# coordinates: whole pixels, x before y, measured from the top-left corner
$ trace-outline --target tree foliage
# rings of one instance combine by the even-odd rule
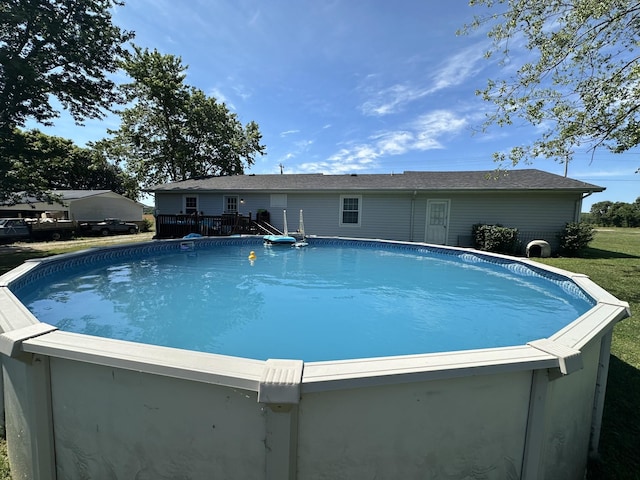
[[[79,122],[85,118],[100,118],[119,97],[114,82],[107,76],[117,70],[121,58],[127,54],[121,45],[133,37],[133,33],[122,31],[111,23],[111,7],[122,4],[117,0],[3,0],[0,4],[0,201],[5,200],[13,193],[19,191],[39,195],[41,186],[47,184],[47,178],[38,180],[22,171],[13,171],[17,160],[15,154],[23,148],[21,136],[14,136],[29,118],[48,125],[60,114],[51,102],[54,98]],[[48,172],[47,165],[38,165],[37,172]],[[48,159],[43,157],[38,160],[47,164]]]
[[[50,136],[34,130],[24,132],[16,130],[13,137],[12,150],[8,152],[6,158],[10,166],[7,181],[18,188],[10,193],[17,194],[24,192],[48,192],[52,190],[69,189],[94,190],[107,189],[136,200],[138,192],[135,182],[118,167],[108,162],[98,150],[77,147],[72,141],[60,137]]]
[[[476,249],[498,253],[513,254],[516,252],[518,245],[518,230],[514,228],[505,227],[501,225],[484,224],[481,223],[472,225],[472,236],[474,240],[474,245]]]
[[[582,251],[587,248],[589,244],[594,238],[595,232],[592,226],[583,222],[571,222],[566,224],[564,230],[559,234],[560,252],[566,256],[579,256]]]
[[[228,110],[225,104],[220,104],[200,90],[184,84],[187,68],[178,57],[135,47],[134,54],[121,65],[133,81],[121,87],[126,99],[132,105],[121,112],[121,125],[112,139],[102,141],[100,145],[115,161],[124,163],[128,171],[134,175],[144,188],[158,184],[210,175],[232,175],[244,173],[244,168],[253,164],[256,155],[264,153],[264,146],[260,144],[261,134],[255,121],[243,126],[235,115]]]
[[[640,197],[633,203],[605,201],[594,203],[591,208],[590,212],[587,217],[587,221],[599,226],[628,227],[640,227]]]
[[[640,35],[640,3],[636,0],[575,0],[568,2],[560,0],[471,0],[470,5],[488,7],[488,14],[477,16],[472,24],[465,27],[464,32],[480,28],[489,28],[488,34],[493,43],[486,56],[498,56],[505,67],[518,69],[510,79],[489,80],[486,88],[478,93],[496,107],[483,126],[512,124],[518,117],[543,130],[541,136],[529,145],[514,147],[509,154],[496,154],[496,159],[516,163],[538,157],[554,158],[561,161],[569,161],[578,146],[592,151],[601,146],[619,154],[640,144],[640,64],[638,54]],[[523,45],[530,53],[523,63],[514,67],[512,52]]]
[[[117,71],[119,59],[126,53],[121,45],[133,37],[132,33],[122,31],[112,24],[110,9],[115,5],[122,5],[116,0],[4,0],[0,5],[0,131],[11,132],[16,127],[22,126],[29,117],[46,124],[59,115],[51,103],[51,97],[56,97],[78,122],[85,118],[102,118],[103,109],[107,109],[118,99],[115,84],[106,74]]]

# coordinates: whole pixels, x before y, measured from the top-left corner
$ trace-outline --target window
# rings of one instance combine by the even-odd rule
[[[275,208],[287,208],[287,194],[271,194],[270,197],[270,207]]]
[[[238,196],[225,196],[224,199],[224,213],[237,213],[238,211]]]
[[[340,223],[341,225],[345,225],[360,226],[360,220],[361,196],[341,196],[341,209],[340,216],[341,214]]]
[[[196,196],[185,196],[184,199],[184,212],[189,215],[192,214],[196,214],[198,211],[198,197]]]

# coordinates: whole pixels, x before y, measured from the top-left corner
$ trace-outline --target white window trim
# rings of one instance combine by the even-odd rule
[[[350,195],[346,194],[344,195],[340,195],[339,221],[339,227],[361,227],[363,206],[362,197],[361,195]],[[349,198],[354,198],[358,199],[358,223],[344,223],[343,220],[344,204],[344,200]]]
[[[223,213],[227,214],[232,213],[238,213],[240,208],[240,199],[239,195],[235,195],[231,194],[233,195],[223,195],[223,204],[222,209]],[[230,198],[235,198],[236,200],[236,210],[234,211],[227,210],[227,199]]]
[[[187,213],[187,198],[195,198],[196,200],[196,211],[199,212],[200,210],[200,205],[199,198],[198,194],[184,194],[182,200],[182,210],[186,215]]]

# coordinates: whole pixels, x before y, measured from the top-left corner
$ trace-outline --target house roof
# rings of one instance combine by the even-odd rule
[[[114,193],[110,190],[54,190],[53,193],[61,196],[62,200],[76,200],[89,197],[111,193]]]
[[[96,196],[102,196],[122,199],[134,203],[142,207],[145,205],[140,202],[135,201],[111,190],[54,190],[53,193],[61,196],[63,201],[70,201],[70,202]]]
[[[85,199],[91,197],[102,196],[112,198],[120,198],[144,207],[144,205],[121,195],[110,190],[52,190],[51,192],[59,198],[55,203],[59,206],[67,208],[68,206],[67,202],[72,202]],[[21,203],[17,204],[9,203],[0,203],[1,206],[16,210],[26,206],[39,205],[46,207],[46,205],[51,205],[49,202],[43,201],[33,196],[27,196],[22,193]]]
[[[71,201],[89,197],[98,195],[102,195],[112,193],[111,190],[52,190],[52,194],[59,196],[60,200],[65,201]],[[17,195],[21,195],[22,204],[33,204],[42,202],[39,199],[33,196],[28,196],[20,193]]]
[[[414,190],[421,191],[478,191],[519,190],[600,192],[606,188],[535,169],[519,170],[463,171],[445,172],[407,171],[401,174],[369,174],[335,175],[313,174],[282,174],[219,176],[194,179],[155,186],[150,191],[160,193],[164,192],[223,191],[275,191],[279,192],[308,191],[351,191],[355,190],[384,191]]]

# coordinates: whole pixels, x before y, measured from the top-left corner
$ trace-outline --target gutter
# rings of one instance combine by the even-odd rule
[[[586,195],[581,196],[579,200],[576,201],[576,206],[575,210],[574,219],[575,223],[580,221],[581,209],[584,198],[585,199],[592,195],[594,193],[593,191],[589,191]]]

